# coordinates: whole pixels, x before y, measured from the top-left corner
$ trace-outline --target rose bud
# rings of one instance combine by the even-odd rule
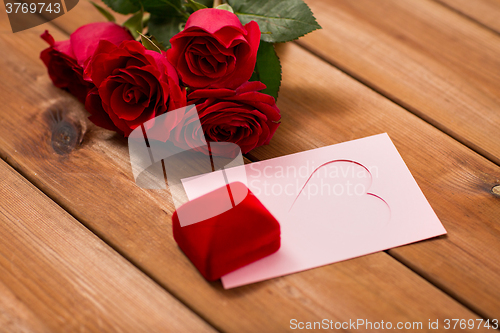
[[[83,68],[78,65],[76,58],[71,47],[70,41],[55,42],[53,37],[46,31],[41,36],[50,46],[41,52],[40,57],[47,68],[49,76],[55,86],[68,91],[76,97],[79,101],[83,103],[89,90],[93,87],[93,83],[83,80]]]
[[[95,50],[100,40],[107,40],[115,44],[118,44],[125,40],[129,40],[134,39],[125,28],[110,22],[99,22],[82,26],[70,35],[70,39],[65,41],[55,42],[53,37],[46,31],[41,36],[50,46],[41,52],[40,57],[48,69],[48,73],[55,86],[66,90],[78,98],[80,102],[84,103],[87,93],[94,85],[88,80],[84,80],[83,73],[83,67]]]
[[[145,49],[141,43],[136,41],[126,41],[117,46],[107,41],[101,41],[98,46],[86,69],[86,75],[89,75],[96,87],[88,94],[85,105],[87,110],[92,114],[89,119],[98,126],[113,130],[128,136],[132,130],[146,121],[171,110],[186,106],[186,91],[179,86],[179,80],[175,70],[167,60],[165,52],[160,53]]]
[[[93,23],[82,26],[70,35],[71,46],[76,57],[78,64],[83,67],[87,61],[94,53],[97,48],[100,41],[105,40],[115,45],[117,45],[126,40],[132,40],[134,39],[127,29],[112,22],[96,22],[98,23]]]
[[[184,30],[169,40],[172,46],[167,52],[169,59],[177,70],[183,82],[188,86],[194,88],[204,88],[209,87],[234,89],[250,79],[254,69],[260,40],[260,30],[258,25],[254,20],[243,26],[236,15],[226,10],[209,8],[196,11],[188,19]]]
[[[196,104],[201,124],[207,141],[224,142],[233,142],[241,148],[242,153],[246,153],[255,148],[269,143],[277,128],[281,117],[273,97],[257,91],[267,88],[263,83],[255,81],[245,83],[235,90],[227,89],[201,89],[193,91],[188,95],[188,104]],[[211,153],[218,155],[216,150]]]

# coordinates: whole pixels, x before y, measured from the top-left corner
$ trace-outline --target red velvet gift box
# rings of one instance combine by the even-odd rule
[[[222,187],[205,195],[186,203],[175,212],[172,218],[174,239],[185,254],[205,278],[210,281],[216,280],[228,273],[276,252],[280,247],[280,224],[251,191],[242,183],[236,182]],[[178,217],[195,211],[198,216],[201,212],[207,211],[209,217],[214,210],[221,206],[224,198],[228,198],[228,192],[232,204],[231,208],[219,214],[196,223],[182,226]],[[231,193],[236,191],[247,194],[236,206]]]

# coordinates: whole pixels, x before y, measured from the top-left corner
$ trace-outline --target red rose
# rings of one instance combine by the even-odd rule
[[[79,101],[83,103],[89,90],[93,87],[93,83],[83,80],[83,71],[82,67],[78,65],[77,61],[71,48],[70,41],[55,42],[53,37],[46,31],[40,36],[51,46],[41,52],[40,57],[47,68],[49,76],[56,87],[66,90],[78,98]]]
[[[106,128],[120,132],[128,136],[132,130],[146,121],[166,112],[186,105],[186,92],[179,85],[179,81],[175,70],[167,60],[165,52],[161,54],[145,49],[141,43],[136,41],[126,41],[117,46],[107,41],[101,41],[89,63],[86,70],[96,87],[89,93],[85,104],[86,108],[92,115],[88,118],[97,125]]]
[[[69,40],[59,42],[55,42],[53,37],[46,31],[41,36],[50,46],[41,52],[40,57],[46,66],[50,77],[56,87],[67,90],[76,97],[83,103],[88,92],[94,85],[83,78],[83,68],[85,63],[94,52],[99,41],[104,39],[116,44],[118,44],[125,40],[129,40],[133,39],[128,30],[116,24],[109,22],[99,22],[86,25],[81,27],[71,34]]]
[[[269,143],[277,128],[281,117],[280,112],[275,103],[274,97],[258,92],[266,87],[263,83],[255,81],[245,83],[235,90],[227,89],[201,89],[191,92],[188,96],[188,104],[196,104],[202,128],[207,141],[226,142],[232,142],[238,145],[244,154],[255,148]],[[212,152],[218,154],[217,150]]]
[[[260,30],[258,25],[254,20],[243,26],[237,16],[229,11],[211,8],[195,11],[189,18],[183,31],[177,34],[170,40],[172,47],[167,52],[169,59],[177,70],[183,82],[188,86],[195,88],[229,88],[234,89],[250,79],[254,69],[260,40]]]
[[[82,26],[70,35],[71,46],[78,62],[80,66],[84,67],[85,63],[94,53],[97,48],[100,41],[105,40],[114,44],[117,45],[126,40],[132,40],[134,39],[127,29],[112,22],[97,22]]]

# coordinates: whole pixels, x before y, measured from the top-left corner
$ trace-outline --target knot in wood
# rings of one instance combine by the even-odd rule
[[[500,185],[495,185],[491,190],[491,192],[495,195],[500,197]]]
[[[52,126],[51,145],[55,152],[61,155],[69,154],[76,146],[79,140],[80,134],[76,126],[69,122],[65,120],[61,120]]]

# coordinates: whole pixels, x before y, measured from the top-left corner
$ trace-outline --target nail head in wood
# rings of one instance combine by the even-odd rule
[[[495,185],[491,190],[491,192],[495,195],[499,196],[500,198],[500,185]]]

